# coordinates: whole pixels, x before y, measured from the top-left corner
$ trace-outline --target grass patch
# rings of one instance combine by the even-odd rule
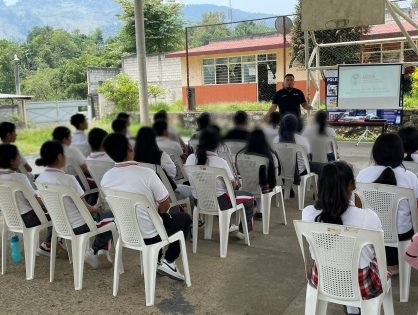
[[[223,104],[217,104],[207,105],[197,106],[196,109],[198,111],[238,111],[236,110],[251,111],[251,110],[255,111],[259,110],[266,111],[270,108],[271,104],[270,102],[257,102],[253,103],[237,103],[233,104],[229,103]]]
[[[170,104],[162,102],[160,102],[152,104],[149,105],[149,111],[152,112],[157,112],[161,110],[164,110],[168,112],[184,112],[184,108],[183,105],[182,100],[178,100]]]

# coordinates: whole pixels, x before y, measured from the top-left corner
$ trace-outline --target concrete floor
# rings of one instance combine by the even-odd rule
[[[155,307],[145,307],[144,284],[138,266],[138,254],[130,250],[124,250],[123,257],[125,272],[120,278],[119,292],[117,297],[112,297],[113,268],[96,270],[85,267],[83,291],[74,291],[72,269],[64,255],[57,259],[55,281],[49,284],[49,260],[45,257],[37,257],[35,280],[25,281],[24,264],[12,265],[9,258],[7,274],[0,276],[0,314],[82,314],[92,314],[103,312],[110,314],[275,314],[297,315],[304,313],[306,283],[302,258],[291,220],[300,219],[300,213],[297,209],[295,199],[285,201],[288,221],[288,226],[281,225],[278,210],[273,208],[269,235],[262,235],[261,222],[255,220],[255,230],[251,235],[251,247],[231,236],[228,247],[228,255],[226,259],[219,258],[219,235],[215,224],[213,240],[203,240],[202,232],[199,237],[197,254],[191,253],[191,243],[187,242],[189,263],[191,272],[192,285],[189,289],[182,283],[171,280],[165,277],[157,277]],[[393,277],[393,297],[395,304],[395,314],[416,314],[418,307],[418,271],[412,270],[410,297],[409,303],[399,303],[399,290],[398,277]],[[358,169],[367,165],[370,159],[370,144],[361,144],[359,148],[349,143],[340,144],[340,157],[349,161]],[[336,305],[329,305],[328,314],[344,314],[343,307]],[[311,197],[307,197],[306,204],[312,203]]]

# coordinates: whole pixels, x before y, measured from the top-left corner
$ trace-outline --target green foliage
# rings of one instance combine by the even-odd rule
[[[159,85],[148,85],[148,92],[149,96],[153,97],[154,99],[154,101],[155,103],[157,98],[162,96],[166,94],[166,89]]]
[[[104,94],[107,99],[115,104],[115,110],[117,111],[130,112],[139,111],[139,93],[138,84],[135,80],[130,79],[128,75],[123,73],[124,74],[120,74],[113,78],[105,81],[99,88],[99,92]]]
[[[418,0],[411,0],[411,6],[414,7],[418,7]]]
[[[417,97],[418,97],[418,68],[415,68],[415,69],[411,76],[412,80],[412,86],[411,91],[412,96]]]
[[[157,112],[161,110],[164,110],[168,112],[183,112],[184,110],[183,104],[181,100],[179,100],[171,104],[168,104],[163,102],[155,103],[149,106],[149,111],[152,112]]]
[[[270,27],[263,22],[248,21],[246,22],[239,22],[235,28],[234,33],[235,36],[240,37],[256,34],[261,34],[277,32],[276,31],[274,27]]]
[[[183,20],[181,11],[182,5],[176,2],[165,2],[161,0],[144,0],[144,17],[146,46],[146,50],[148,54],[156,53],[160,53],[177,50],[182,48],[183,36]],[[131,53],[136,52],[134,3],[133,0],[117,0],[121,5],[123,12],[119,17],[125,24],[121,30],[120,35],[120,41],[123,48],[124,52]]]
[[[5,93],[10,93],[15,94],[15,85],[14,66],[14,62],[13,62],[15,54],[20,55],[21,49],[18,44],[9,41],[4,39],[0,39],[0,92]]]
[[[198,106],[197,109],[199,111],[234,111],[241,110],[245,111],[256,110],[260,110],[264,111],[269,109],[271,105],[271,103],[267,102],[257,102],[253,103],[237,103],[213,104]]]
[[[189,47],[196,47],[205,45],[214,40],[227,38],[232,36],[231,28],[226,25],[203,26],[203,25],[209,25],[225,23],[225,15],[221,12],[204,12],[203,16],[201,21],[196,24],[202,26],[202,27],[191,28],[189,34]]]

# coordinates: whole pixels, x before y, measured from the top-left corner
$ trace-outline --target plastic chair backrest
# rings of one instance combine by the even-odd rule
[[[308,138],[310,145],[312,156],[312,161],[315,162],[324,163],[328,163],[328,152],[331,147],[332,147],[332,151],[336,160],[337,160],[336,155],[336,142],[334,137],[321,136],[317,136]]]
[[[185,169],[191,184],[195,191],[198,202],[198,206],[201,211],[218,213],[219,209],[219,205],[217,199],[216,187],[218,178],[223,180],[226,186],[227,192],[230,197],[232,208],[236,208],[236,202],[230,180],[225,170],[221,168],[212,167],[204,165],[197,165],[193,166],[186,166]]]
[[[234,159],[228,146],[224,144],[220,144],[217,150],[217,155],[225,160],[233,173],[236,181],[238,184],[238,173],[235,166]]]
[[[81,183],[83,190],[87,191],[92,189],[91,188],[86,177],[79,164],[74,160],[70,158],[66,158],[65,172],[68,174],[72,175],[77,177]]]
[[[34,177],[32,173],[27,172],[27,171],[23,165],[21,163],[18,168],[18,172],[23,174],[28,178],[30,183],[31,183],[32,187],[35,188],[36,186],[34,184]]]
[[[177,174],[176,175],[175,180],[179,180],[183,179],[187,180],[187,174],[184,169],[184,165],[182,160],[180,156],[174,154],[170,154],[170,157],[174,163],[176,167]]]
[[[62,185],[41,183],[35,182],[39,193],[44,204],[47,209],[53,223],[53,225],[58,235],[62,237],[74,237],[74,233],[69,220],[64,204],[64,198],[70,198],[80,213],[91,232],[97,230],[97,228],[88,209],[81,199],[72,188]]]
[[[7,226],[11,229],[23,230],[25,226],[21,217],[21,214],[16,197],[16,193],[21,192],[35,212],[39,219],[42,224],[46,223],[47,221],[46,217],[39,203],[36,199],[28,190],[23,184],[15,180],[0,180],[0,207],[2,211],[3,216]]]
[[[94,179],[97,186],[97,187],[101,187],[101,181],[105,173],[109,170],[114,166],[114,163],[109,161],[90,160],[86,160],[86,164],[90,174],[93,178]]]
[[[261,195],[261,190],[259,182],[259,171],[260,167],[264,165],[266,168],[266,174],[269,162],[267,158],[253,154],[239,153],[236,157],[236,166],[239,173],[241,177],[242,185],[241,189],[254,195]]]
[[[197,138],[193,139],[190,139],[189,142],[189,146],[192,147],[194,153],[195,151],[196,153],[197,146],[199,142],[199,139]]]
[[[246,141],[237,141],[225,140],[224,143],[230,150],[232,156],[235,157],[235,155],[245,147],[247,143]]]
[[[91,149],[88,143],[84,143],[86,144],[71,144],[71,146],[79,150],[83,155],[85,157],[89,156],[91,152]]]
[[[380,275],[385,275],[380,278],[382,284],[383,292],[387,292],[387,280],[386,275],[387,269],[382,231],[363,229],[348,226],[311,222],[306,222],[295,220],[294,224],[300,247],[302,251],[303,258],[306,266],[305,252],[303,242],[303,237],[305,237],[315,258],[318,272],[318,293],[324,297],[340,301],[361,301],[362,298],[358,278],[358,268],[359,260],[363,247],[367,245],[373,245]],[[307,278],[309,275],[308,268],[305,268]]]
[[[403,200],[407,200],[409,204],[414,230],[416,230],[417,226],[416,222],[417,202],[414,193],[412,189],[404,188],[391,185],[387,185],[374,183],[363,183],[357,182],[355,192],[361,200],[363,208],[368,208],[375,211],[381,221],[384,234],[385,243],[391,243],[398,244],[397,217],[399,203]]]
[[[126,192],[111,189],[107,188],[103,188],[103,191],[106,197],[106,200],[110,206],[114,215],[120,238],[124,244],[134,247],[140,247],[145,246],[142,234],[140,230],[136,214],[136,206],[140,205],[146,208],[149,215],[160,237],[163,242],[168,242],[168,236],[162,222],[161,218],[156,209],[154,203],[150,202],[148,198],[143,194]]]
[[[151,169],[156,172],[159,177],[169,193],[171,203],[172,202],[177,202],[177,199],[175,193],[167,176],[162,167],[159,165],[147,163],[142,163],[141,161],[140,166],[145,167]]]
[[[306,148],[301,145],[296,144],[292,143],[285,143],[281,142],[277,144],[272,148],[276,151],[279,158],[281,166],[281,173],[280,177],[287,179],[293,180],[294,179],[296,163],[297,163],[297,157],[299,153],[302,156],[306,170],[309,175],[310,169]]]
[[[416,175],[418,176],[418,163],[410,161],[403,161],[403,164],[406,169],[412,172]]]

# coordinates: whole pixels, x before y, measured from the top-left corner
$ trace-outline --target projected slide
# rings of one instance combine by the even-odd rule
[[[361,65],[339,66],[338,71],[339,84],[338,85],[338,98],[337,103],[339,109],[353,109],[357,108],[370,109],[399,109],[400,105],[400,97],[402,66],[395,64],[389,64],[387,65]]]

